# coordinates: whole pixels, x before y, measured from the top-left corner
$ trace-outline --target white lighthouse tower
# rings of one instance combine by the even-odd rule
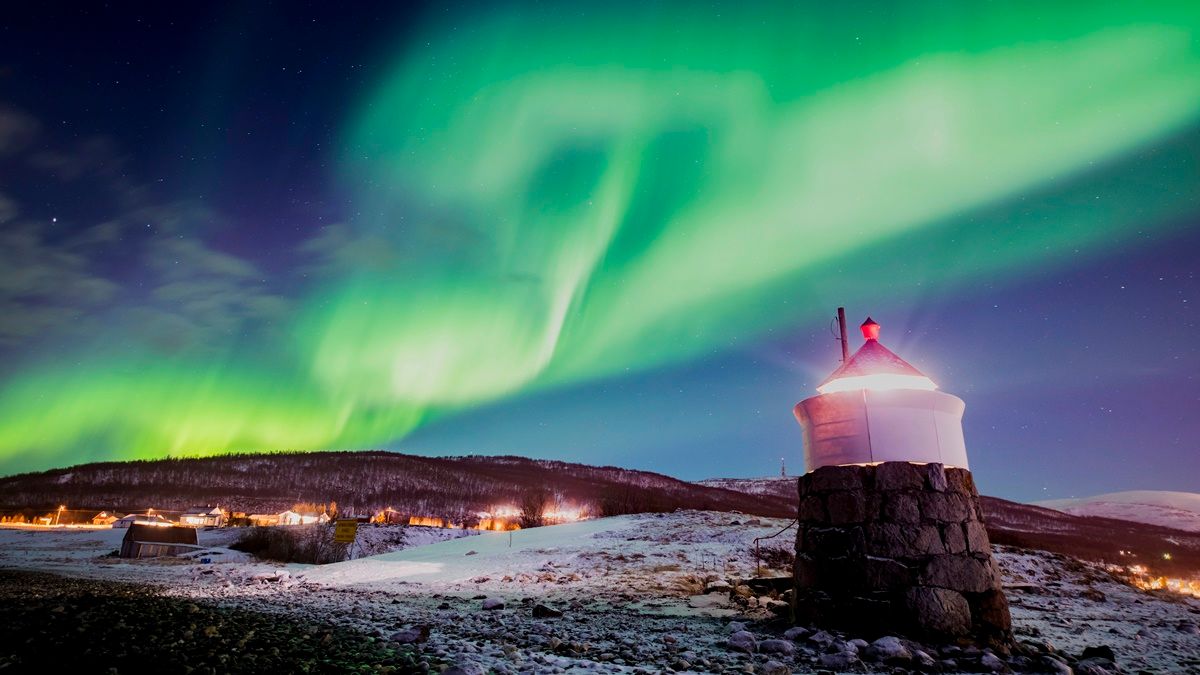
[[[794,414],[804,430],[806,470],[810,472],[822,466],[890,462],[939,463],[949,467],[969,469],[961,421],[966,404],[957,397],[937,391],[937,384],[879,342],[880,325],[868,317],[861,327],[865,343],[823,382],[816,388],[821,394],[804,400],[794,406]]]

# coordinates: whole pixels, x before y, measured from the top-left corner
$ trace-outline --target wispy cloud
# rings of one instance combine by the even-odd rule
[[[150,347],[168,352],[199,348],[231,339],[258,328],[280,324],[290,304],[252,261],[215,248],[200,235],[222,222],[222,215],[191,202],[164,200],[133,178],[129,158],[113,140],[101,136],[58,144],[34,117],[12,108],[0,107],[0,172],[36,172],[73,185],[82,194],[95,196],[94,210],[67,227],[42,214],[24,213],[18,196],[0,193],[0,349],[34,348],[52,338],[93,342],[102,334],[124,343],[141,341]],[[112,261],[122,261],[116,270]]]

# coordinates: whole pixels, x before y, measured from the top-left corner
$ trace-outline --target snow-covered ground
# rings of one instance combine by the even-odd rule
[[[124,561],[98,557],[116,548],[122,533],[99,531],[47,531],[0,530],[0,566],[155,583],[170,594],[319,621],[330,620],[382,637],[429,629],[424,651],[470,671],[475,667],[501,672],[724,670],[767,672],[862,669],[866,666],[845,654],[858,649],[848,636],[803,633],[784,645],[764,641],[780,638],[784,627],[772,621],[771,597],[727,592],[756,571],[752,540],[782,530],[789,522],[724,513],[692,511],[615,517],[507,533],[488,533],[326,566],[276,565],[213,554],[211,565],[189,560]],[[1200,663],[1200,601],[1142,592],[1125,585],[1099,569],[1056,554],[999,549],[1019,638],[1049,641],[1060,651],[1078,656],[1086,646],[1110,645],[1126,671],[1192,672]],[[731,631],[744,627],[754,634],[760,648],[753,654],[728,648]],[[763,546],[791,548],[794,532],[789,530]],[[201,532],[203,544],[221,551],[220,531]],[[958,656],[961,670],[974,665]],[[483,608],[502,601],[502,609]],[[786,575],[780,568],[766,574]]]
[[[1104,494],[1091,497],[1049,500],[1033,503],[1036,505],[1061,511],[1075,515],[1111,518],[1155,525],[1200,533],[1200,493],[1140,490]]]

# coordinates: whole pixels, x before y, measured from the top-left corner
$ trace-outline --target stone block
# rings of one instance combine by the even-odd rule
[[[998,589],[993,589],[974,598],[972,603],[975,622],[982,633],[993,641],[1004,642],[1011,640],[1012,633],[1011,616],[1008,602],[1003,592]]]
[[[813,588],[817,586],[819,581],[817,565],[811,557],[802,553],[798,553],[794,565],[794,587],[802,589]]]
[[[866,527],[868,552],[874,556],[888,558],[918,558],[931,555],[941,554],[945,552],[940,532],[935,525],[906,525],[894,523],[874,523]]]
[[[865,484],[866,468],[859,466],[822,466],[803,477],[809,481],[808,492],[861,491],[871,486]]]
[[[910,589],[905,596],[905,603],[915,627],[924,634],[942,639],[961,637],[970,633],[972,625],[971,609],[966,599],[961,593],[948,589],[917,586]]]
[[[902,590],[912,585],[915,579],[915,569],[899,561],[887,558],[869,557],[864,561],[863,572],[866,578],[865,584],[868,589],[874,591],[885,591]]]
[[[856,524],[869,520],[868,515],[867,501],[863,492],[859,491],[832,492],[827,499],[828,518],[830,523],[834,525]]]
[[[811,494],[802,498],[799,504],[799,518],[801,522],[818,523],[825,523],[827,520],[827,515],[822,497],[815,494]]]
[[[897,492],[886,494],[883,498],[881,517],[888,522],[914,525],[920,523],[920,515],[919,502],[917,496],[911,493]]]
[[[847,527],[809,528],[806,533],[805,540],[805,550],[816,559],[827,558],[840,558],[852,555],[862,555],[865,550],[865,544],[864,535],[861,528],[852,526]]]
[[[950,522],[957,523],[973,520],[973,505],[970,499],[964,495],[945,492],[922,492],[919,499],[921,515],[924,519],[944,523]]]
[[[913,543],[913,548],[917,555],[921,556],[934,555],[939,555],[945,553],[944,545],[942,540],[940,531],[937,526],[931,525],[922,525],[917,528],[917,535]]]
[[[985,553],[990,555],[991,551],[990,545],[986,529],[983,523],[978,521],[971,521],[964,524],[968,550],[973,553]]]
[[[920,577],[920,583],[927,586],[949,589],[965,593],[982,593],[999,587],[999,580],[994,574],[994,570],[988,562],[966,555],[949,555],[934,556],[928,560]]]
[[[978,493],[976,489],[972,475],[968,470],[955,467],[945,468],[945,476],[947,480],[947,490],[961,494],[977,497]]]
[[[908,462],[885,462],[875,467],[875,487],[881,491],[900,490],[920,490],[924,488],[925,479],[919,466]]]
[[[942,536],[944,545],[947,553],[954,554],[964,553],[968,551],[967,541],[964,532],[963,525],[959,523],[949,523],[942,526]]]
[[[938,492],[945,492],[948,488],[948,483],[945,471],[944,465],[940,463],[929,463],[922,466],[922,469],[925,475],[925,488],[931,490]]]

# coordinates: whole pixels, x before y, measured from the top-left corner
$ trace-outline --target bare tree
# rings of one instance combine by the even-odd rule
[[[521,495],[519,504],[520,508],[519,524],[522,529],[542,526],[544,522],[544,513],[550,497],[546,490],[538,487],[532,487],[525,490]]]

